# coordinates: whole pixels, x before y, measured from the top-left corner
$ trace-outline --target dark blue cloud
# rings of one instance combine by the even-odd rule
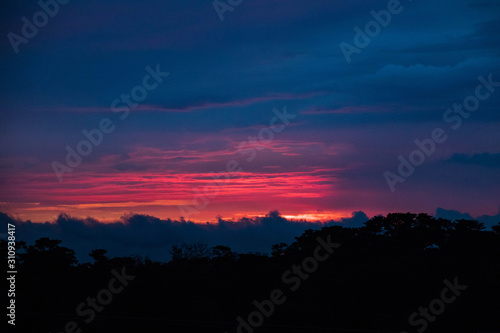
[[[1,224],[12,223],[16,224],[16,235],[18,241],[25,241],[29,244],[42,237],[63,240],[62,245],[74,249],[80,262],[87,262],[91,260],[88,254],[92,249],[105,248],[111,256],[147,256],[155,260],[167,261],[170,257],[168,252],[174,244],[202,242],[210,246],[223,245],[230,246],[235,252],[253,252],[270,253],[271,246],[283,242],[290,244],[307,229],[318,229],[324,226],[331,226],[335,225],[354,228],[362,227],[369,218],[363,211],[352,212],[352,217],[324,223],[288,220],[282,217],[276,212],[271,212],[264,217],[250,218],[243,218],[236,222],[219,219],[217,223],[197,224],[190,222],[182,221],[163,220],[149,215],[128,215],[113,223],[103,223],[91,218],[81,219],[62,214],[52,223],[33,223],[29,221],[20,221],[0,212],[0,220]],[[466,213],[438,208],[434,216],[438,218],[445,218],[453,221],[461,219],[474,219],[484,223],[488,230],[500,222],[500,213],[495,216],[484,215],[474,218]]]
[[[441,218],[448,219],[454,221],[463,219],[468,220],[476,220],[482,223],[484,223],[486,230],[491,230],[491,227],[500,223],[500,209],[498,215],[484,215],[478,216],[474,218],[470,214],[466,213],[462,213],[458,211],[454,210],[449,210],[442,208],[438,208],[434,216],[437,218]]]
[[[52,223],[35,223],[15,220],[10,216],[0,212],[0,223],[16,223],[16,233],[18,241],[24,240],[30,244],[42,237],[63,240],[62,245],[75,249],[80,261],[90,261],[88,254],[92,249],[101,248],[107,249],[112,256],[124,256],[135,255],[148,256],[153,259],[160,260],[168,260],[171,247],[176,244],[202,242],[211,246],[222,245],[230,246],[236,252],[256,252],[269,253],[272,245],[283,242],[290,244],[307,229],[318,229],[326,225],[341,225],[345,227],[360,227],[369,219],[364,212],[353,212],[352,217],[326,223],[287,220],[275,212],[270,212],[266,217],[248,218],[243,218],[236,222],[219,219],[218,223],[196,224],[191,222],[166,220],[146,215],[133,215],[125,216],[120,220],[113,223],[103,223],[91,218],[81,219],[62,214]]]
[[[465,154],[454,154],[447,162],[463,164],[472,165],[476,165],[486,167],[496,168],[500,168],[500,153],[493,154],[489,153],[480,153],[476,154],[469,155]]]

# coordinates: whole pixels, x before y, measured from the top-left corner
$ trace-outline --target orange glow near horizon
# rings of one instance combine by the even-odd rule
[[[171,217],[165,214],[161,210],[145,211],[135,211],[131,210],[127,211],[108,212],[102,213],[97,210],[82,214],[81,210],[68,209],[62,210],[57,207],[40,207],[39,210],[26,208],[22,210],[29,212],[18,213],[5,211],[10,214],[15,218],[23,221],[28,220],[37,223],[54,222],[61,213],[67,214],[73,217],[83,219],[89,217],[97,219],[99,222],[108,223],[116,222],[122,220],[122,217],[132,214],[140,214],[151,215],[163,219],[171,218],[173,220],[179,219],[179,217]],[[283,214],[280,210],[281,216],[289,220],[305,220],[311,222],[327,222],[331,220],[339,220],[343,218],[347,218],[351,216],[352,212],[345,212],[319,213]],[[217,222],[217,217],[227,220],[237,221],[241,218],[245,217],[249,218],[264,217],[268,212],[266,214],[254,212],[242,213],[237,213],[225,216],[219,214],[213,215],[212,213],[204,214],[201,212],[197,217],[193,216],[187,219],[195,223],[212,223]]]
[[[351,212],[323,212],[324,207],[320,207],[311,200],[328,197],[334,194],[332,183],[334,179],[331,174],[333,170],[316,170],[293,172],[256,173],[244,172],[234,174],[227,180],[214,180],[215,173],[198,173],[164,174],[159,172],[146,174],[128,173],[81,173],[73,175],[55,186],[51,174],[33,175],[17,175],[9,179],[8,186],[11,190],[9,195],[3,195],[0,200],[0,210],[20,219],[36,222],[54,221],[61,212],[80,218],[92,217],[104,222],[112,222],[132,213],[152,215],[159,218],[179,219],[182,213],[178,206],[188,206],[194,209],[194,213],[184,218],[197,222],[207,222],[216,221],[216,216],[222,216],[227,219],[262,215],[277,209],[288,219],[326,220],[349,216]],[[204,206],[195,206],[199,202],[200,195],[209,202]]]

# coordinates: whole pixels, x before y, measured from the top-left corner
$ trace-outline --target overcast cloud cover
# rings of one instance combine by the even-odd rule
[[[399,211],[435,213],[438,207],[475,216],[498,214],[500,191],[499,165],[500,144],[500,87],[454,131],[442,118],[445,111],[474,93],[480,75],[500,82],[500,2],[492,0],[437,0],[401,1],[402,11],[392,17],[391,22],[348,64],[338,44],[353,43],[355,25],[363,28],[372,18],[369,11],[386,9],[388,1],[296,0],[245,0],[220,20],[210,0],[85,1],[71,0],[15,54],[7,36],[8,32],[21,33],[23,15],[30,19],[40,8],[36,1],[1,1],[0,77],[0,211],[37,222],[52,221],[63,211],[80,218],[88,216],[111,222],[130,212],[176,219],[181,215],[177,205],[191,203],[194,187],[203,186],[212,173],[224,170],[228,161],[239,156],[244,172],[235,178],[193,220],[213,220],[218,213],[225,218],[258,215],[276,209],[288,216],[349,217],[352,211],[363,211],[369,216]],[[385,171],[397,172],[399,154],[407,157],[416,147],[413,140],[428,138],[436,127],[444,129],[448,139],[392,193],[383,175]],[[64,163],[67,145],[74,147],[83,138],[82,129],[94,129],[105,116],[117,127],[73,172],[64,174],[64,181],[59,183],[52,166],[53,161]],[[270,123],[274,109],[284,108],[296,116],[251,163],[244,163],[236,147]],[[124,121],[109,108],[113,101],[142,82],[147,66],[157,66],[168,75]]]

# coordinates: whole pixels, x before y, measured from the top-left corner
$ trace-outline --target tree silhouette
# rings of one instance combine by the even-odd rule
[[[280,243],[272,246],[271,251],[272,256],[275,257],[283,255],[288,247],[289,246],[285,243]]]
[[[245,318],[257,311],[271,312],[268,300],[272,291],[281,290],[287,298],[284,304],[274,306],[273,314],[265,317],[257,332],[387,332],[416,331],[415,327],[409,327],[409,316],[440,296],[444,287],[443,280],[458,277],[459,283],[469,286],[455,302],[448,304],[439,319],[429,323],[425,333],[444,332],[470,332],[499,329],[498,302],[500,295],[500,223],[487,232],[478,221],[437,219],[426,214],[392,213],[385,216],[376,216],[360,228],[345,228],[340,225],[330,225],[317,230],[308,229],[288,245],[282,242],[271,247],[272,257],[243,252],[237,260],[228,246],[220,245],[211,248],[202,243],[174,245],[169,252],[173,256],[169,262],[155,262],[137,257],[122,257],[108,258],[106,250],[97,248],[89,253],[96,263],[77,265],[73,250],[61,246],[61,241],[42,238],[20,252],[19,285],[16,291],[19,304],[20,331],[53,331],[71,321],[83,322],[73,311],[77,305],[95,297],[104,297],[106,288],[120,286],[116,277],[126,267],[126,274],[137,276],[122,292],[113,296],[117,299],[98,313],[91,324],[81,327],[83,331],[108,332],[166,331],[171,332],[237,332],[238,318]],[[323,257],[327,253],[317,239],[342,244],[313,270],[312,258],[319,252]],[[278,227],[287,222],[278,213],[271,212],[263,220]],[[291,291],[290,286],[300,282],[298,289]],[[0,242],[5,250],[7,242]]]
[[[212,248],[212,254],[213,258],[220,259],[234,259],[234,255],[230,247],[225,246],[221,245],[218,245]]]
[[[25,266],[44,267],[47,269],[54,269],[56,270],[67,269],[74,266],[77,262],[75,255],[75,251],[66,247],[58,246],[63,241],[57,240],[52,240],[48,238],[41,238],[36,240],[34,245],[31,245],[26,248],[26,252],[20,255],[21,261]]]
[[[172,249],[169,251],[172,256],[172,262],[198,261],[205,260],[211,257],[212,251],[209,249],[207,244],[198,243],[188,244],[184,243],[179,246],[177,245],[172,246]]]
[[[107,262],[109,260],[106,255],[107,251],[108,250],[100,249],[94,249],[96,250],[92,250],[89,254],[89,256],[93,258],[95,262],[95,264],[103,264]]]

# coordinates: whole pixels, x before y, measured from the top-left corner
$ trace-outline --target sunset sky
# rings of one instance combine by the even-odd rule
[[[308,1],[245,0],[223,13],[218,13],[211,0],[85,1],[72,0],[62,6],[34,36],[13,47],[10,32],[22,37],[23,16],[33,23],[33,15],[42,9],[36,1],[5,0],[0,5],[1,38],[0,47],[0,211],[35,222],[52,221],[62,212],[78,217],[90,216],[108,222],[130,213],[147,214],[162,218],[184,218],[196,221],[213,221],[219,215],[225,218],[262,215],[277,208],[286,218],[338,219],[360,210],[370,216],[402,211],[435,213],[438,207],[476,215],[500,213],[500,83],[482,84],[486,81],[500,82],[500,2],[492,0],[402,0],[389,22],[347,61],[339,44],[347,43],[355,47],[356,26],[365,32],[365,25],[375,17],[369,12],[387,10],[389,1],[337,0]],[[399,155],[407,159],[417,147],[414,141],[429,139],[437,127],[447,139],[435,148],[404,182],[396,182],[393,192],[384,175],[388,171],[398,176]],[[474,112],[446,114],[448,109],[477,94],[478,88],[483,98]],[[67,164],[68,150],[92,150],[72,167]],[[95,145],[78,144],[87,139],[83,131],[94,134]],[[213,180],[216,175],[226,174],[226,182]],[[228,166],[238,172],[226,173]]]

